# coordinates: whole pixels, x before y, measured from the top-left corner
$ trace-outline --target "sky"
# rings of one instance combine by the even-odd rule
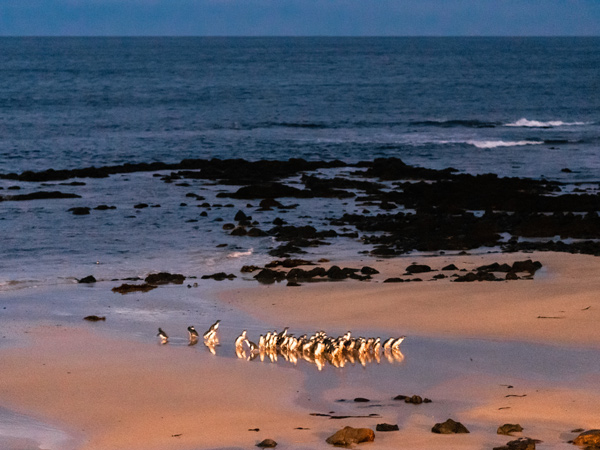
[[[0,0],[0,36],[235,36],[502,36],[600,36],[600,0]]]

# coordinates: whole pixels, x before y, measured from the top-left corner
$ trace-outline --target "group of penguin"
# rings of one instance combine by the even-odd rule
[[[295,364],[299,357],[315,364],[321,369],[326,361],[337,367],[343,367],[347,361],[354,364],[357,359],[363,366],[374,360],[379,364],[382,353],[390,363],[404,360],[400,347],[406,336],[391,337],[383,341],[378,337],[353,337],[350,331],[341,336],[335,337],[329,336],[323,331],[319,331],[310,336],[305,334],[299,337],[287,332],[289,327],[285,327],[282,332],[270,331],[259,337],[258,344],[249,340],[245,329],[235,340],[235,349],[237,357],[251,360],[257,357],[263,360],[267,357],[272,361],[276,361],[278,355]],[[216,320],[203,335],[204,345],[215,355],[215,346],[219,344],[217,332],[221,320]],[[194,326],[188,326],[189,344],[194,346],[199,340],[199,335]],[[162,344],[166,344],[169,338],[162,328],[158,328],[158,335]]]
[[[217,320],[216,322],[211,325],[207,331],[203,334],[204,342],[207,346],[213,346],[213,347],[219,343],[217,332],[221,320]],[[189,326],[187,329],[189,337],[190,345],[193,345],[197,343],[199,339],[199,334],[194,326]],[[160,338],[162,344],[166,344],[170,338],[167,334],[163,329],[159,327],[157,336]]]

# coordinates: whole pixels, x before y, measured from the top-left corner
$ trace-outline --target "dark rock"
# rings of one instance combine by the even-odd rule
[[[247,216],[243,211],[239,210],[236,214],[234,218],[235,221],[244,221],[251,220],[251,217]]]
[[[511,271],[512,270],[511,266],[505,263],[504,264],[500,264],[496,262],[489,265],[487,265],[481,266],[476,269],[477,271],[492,272],[502,272],[506,273]]]
[[[434,276],[433,275],[433,279],[442,279],[447,278],[447,276],[443,274],[438,274]]]
[[[287,259],[280,261],[273,261],[265,265],[265,267],[270,268],[276,267],[280,266],[286,268],[294,268],[303,265],[314,265],[313,263],[307,260],[299,259],[291,259],[287,258]]]
[[[468,429],[461,423],[457,422],[452,419],[449,419],[445,422],[441,423],[437,423],[433,426],[432,431],[433,433],[444,434],[452,434],[469,433]]]
[[[406,403],[414,404],[417,405],[423,403],[429,403],[433,402],[430,399],[426,398],[422,398],[421,396],[415,395],[411,396],[401,395],[397,395],[397,396],[392,399],[394,400],[403,401]]]
[[[64,193],[57,191],[41,191],[28,194],[23,194],[4,196],[0,197],[0,201],[21,201],[46,199],[50,199],[81,198],[81,196],[74,194],[68,193]]]
[[[504,424],[497,429],[497,434],[508,435],[510,436],[512,432],[522,432],[523,430],[522,426],[518,424]]]
[[[287,243],[269,251],[269,255],[277,257],[283,257],[285,258],[290,257],[290,254],[295,253],[297,254],[302,253],[307,253],[299,247],[291,243]]]
[[[264,440],[257,444],[256,445],[257,447],[266,448],[273,448],[277,446],[277,442],[271,439],[264,439]]]
[[[209,214],[205,211],[202,211],[200,214],[201,217],[207,217],[208,215]]]
[[[253,227],[247,232],[247,236],[254,237],[263,237],[268,235],[267,233],[260,229],[255,227]]]
[[[302,285],[296,281],[290,280],[289,279],[286,286],[289,287],[298,287]]]
[[[370,402],[370,400],[366,398],[360,397],[358,397],[354,399],[354,402]]]
[[[412,397],[409,397],[405,399],[406,404],[407,403],[411,403],[416,405],[418,404],[422,404],[423,402],[423,398],[417,395],[413,395]]]
[[[368,266],[364,266],[361,270],[361,273],[367,275],[371,275],[378,274],[381,273],[377,270],[373,268]]]
[[[383,282],[386,283],[400,283],[405,281],[404,279],[396,277],[392,277],[394,278],[389,278],[384,280]]]
[[[236,228],[235,224],[231,223],[224,223],[222,227],[223,230],[232,230]]]
[[[234,193],[229,194],[225,193],[221,193],[216,196],[221,197],[228,197],[240,199],[258,199],[286,197],[305,198],[312,198],[314,195],[311,191],[299,189],[276,182],[272,182],[270,183],[258,184],[241,187]]]
[[[117,208],[115,206],[111,206],[103,204],[95,207],[94,210],[104,211],[105,210],[113,210]]]
[[[406,268],[406,272],[411,274],[422,273],[430,272],[432,270],[430,266],[426,265],[412,264],[414,265],[411,265]]]
[[[442,268],[441,270],[446,271],[454,271],[459,270],[453,263]]]
[[[505,279],[510,281],[511,280],[518,280],[519,278],[515,272],[511,271],[507,273]]]
[[[145,203],[141,203],[134,205],[134,208],[137,209],[143,209],[149,207],[149,205]]]
[[[501,279],[496,277],[493,273],[480,271],[475,273],[474,272],[470,272],[462,276],[455,278],[454,282],[463,282],[486,281],[500,281]]]
[[[186,277],[181,274],[173,274],[165,272],[151,274],[146,277],[144,281],[149,284],[155,285],[174,284],[183,284]]]
[[[373,430],[366,428],[355,428],[347,426],[326,439],[326,442],[332,445],[339,446],[348,446],[364,442],[374,442],[375,434]]]
[[[252,265],[244,265],[240,270],[240,272],[245,273],[250,273],[262,269],[261,267]]]
[[[533,275],[534,273],[543,266],[539,261],[534,262],[531,260],[527,260],[525,261],[517,261],[513,263],[512,270],[514,272],[528,272]]]
[[[103,316],[92,315],[84,317],[84,321],[85,320],[93,322],[100,321],[105,321],[106,319],[107,318]]]
[[[277,226],[281,226],[286,224],[287,222],[280,218],[275,218],[273,221],[273,225]]]
[[[97,281],[94,276],[90,275],[78,280],[78,283],[94,283]]]
[[[266,284],[270,284],[276,281],[280,281],[286,278],[286,273],[282,271],[277,271],[270,269],[264,269],[261,270],[258,274],[253,277],[260,282]]]
[[[240,226],[241,227],[236,227],[236,228],[232,230],[230,234],[233,236],[244,236],[248,234],[247,230],[244,227]]]
[[[283,204],[273,198],[265,198],[260,201],[259,206],[260,210],[270,210],[273,208],[283,208]]]
[[[200,278],[203,279],[213,279],[217,281],[222,281],[226,279],[232,280],[233,279],[238,278],[233,274],[228,274],[224,272],[220,272],[210,275],[204,275]]]
[[[524,437],[525,438],[520,438],[516,440],[510,441],[505,445],[498,447],[494,447],[493,450],[536,450],[536,444],[541,442],[541,441]]]
[[[381,423],[376,425],[376,431],[387,432],[394,431],[398,431],[399,429],[398,424],[393,424],[395,425],[385,423]]]
[[[600,448],[600,429],[593,429],[591,430],[585,431],[580,434],[573,440],[573,444],[582,446],[584,445],[588,447],[595,448]]]
[[[120,286],[112,288],[112,291],[117,293],[126,294],[134,292],[147,292],[157,287],[156,285],[152,285],[147,283],[139,285],[127,284],[123,284]]]
[[[90,208],[88,207],[74,207],[67,210],[70,212],[72,212],[73,215],[89,215],[90,213]]]

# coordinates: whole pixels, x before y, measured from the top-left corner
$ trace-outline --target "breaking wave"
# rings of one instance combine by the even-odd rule
[[[513,141],[491,140],[480,141],[474,140],[470,140],[465,142],[467,143],[481,149],[489,149],[501,147],[510,147],[532,145],[536,145],[543,144],[543,141],[529,141],[525,140],[521,141]]]
[[[505,124],[505,126],[510,127],[519,127],[542,128],[548,128],[566,126],[570,126],[585,125],[585,122],[574,122],[552,121],[545,121],[547,122],[533,120],[529,120],[525,118],[522,118],[517,121],[512,123]]]

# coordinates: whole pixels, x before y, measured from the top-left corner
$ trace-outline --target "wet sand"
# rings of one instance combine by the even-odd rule
[[[284,284],[264,286],[243,282],[219,285],[218,300],[190,309],[198,290],[172,286],[133,296],[115,296],[106,282],[86,289],[74,285],[73,302],[89,301],[88,309],[130,305],[130,310],[108,317],[106,323],[88,324],[57,312],[49,317],[36,316],[34,304],[28,317],[9,324],[7,337],[11,344],[1,347],[0,407],[42,421],[72,437],[59,448],[96,449],[146,449],[251,448],[263,438],[274,438],[282,449],[331,448],[323,440],[345,425],[375,428],[377,423],[399,424],[400,432],[376,432],[376,448],[448,448],[481,449],[503,444],[515,438],[496,435],[496,428],[505,423],[519,423],[526,429],[521,435],[543,440],[545,448],[574,448],[565,442],[574,437],[573,428],[599,428],[600,406],[600,336],[597,332],[600,309],[598,297],[600,258],[576,255],[543,253],[401,258],[381,261],[367,260],[348,263],[349,267],[372,266],[383,272],[370,282],[323,282],[288,288]],[[356,334],[407,335],[403,348],[404,361],[348,365],[342,369],[328,365],[321,371],[309,363],[247,361],[235,358],[232,339],[246,325],[253,340],[264,330],[286,326],[298,334],[324,329],[332,335],[351,330]],[[413,260],[439,269],[450,262],[469,269],[492,262],[511,262],[530,258],[541,261],[545,267],[532,279],[503,282],[451,283],[445,280],[393,284],[381,283],[387,276],[399,276]],[[156,326],[181,329],[186,322],[210,323],[216,313],[223,321],[221,345],[213,356],[201,343],[190,348],[181,332],[166,345],[157,344]],[[446,436],[433,434],[430,427],[450,417],[466,425],[471,434]],[[412,406],[391,399],[398,394],[427,396],[433,403]],[[370,417],[335,420],[310,414],[332,412],[343,415],[379,415]],[[8,449],[29,449],[14,434]],[[369,403],[353,403],[355,397],[369,397]],[[125,325],[128,319],[135,324],[130,335]],[[181,317],[163,312],[171,309],[181,313]]]

